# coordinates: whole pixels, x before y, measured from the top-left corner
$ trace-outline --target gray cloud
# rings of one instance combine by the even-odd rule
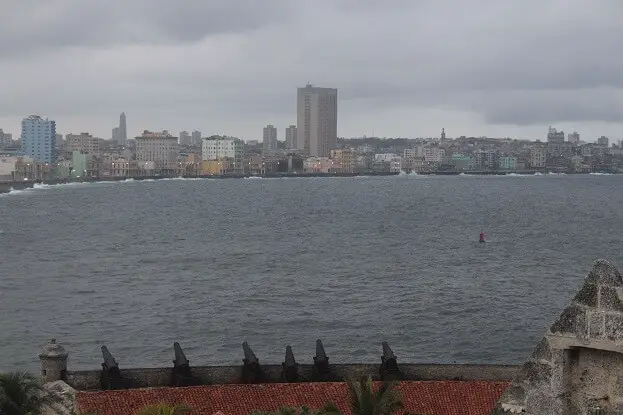
[[[0,60],[3,66],[0,91],[11,99],[0,100],[0,111],[14,126],[22,115],[35,111],[57,117],[60,129],[90,129],[106,135],[122,110],[143,127],[153,123],[173,130],[202,127],[256,139],[264,123],[283,125],[293,123],[296,88],[308,82],[340,88],[340,132],[347,135],[361,130],[359,124],[377,119],[375,129],[387,135],[425,135],[440,130],[438,118],[416,116],[433,111],[448,126],[454,121],[477,131],[497,130],[496,124],[523,126],[581,122],[615,133],[622,123],[623,60],[617,52],[623,37],[619,27],[623,12],[621,0],[521,0],[471,0],[393,0],[382,2],[367,0],[206,0],[202,1],[122,0],[41,0],[35,9],[32,2],[11,1],[8,13],[0,14]],[[89,125],[74,126],[81,118],[89,119]],[[413,113],[412,125],[400,118]]]
[[[7,55],[14,54],[25,54],[50,48],[82,46],[108,46],[149,43],[156,44],[183,42],[196,42],[210,35],[228,33],[246,33],[286,18],[291,10],[291,3],[280,0],[238,0],[234,2],[225,0],[202,1],[198,0],[159,1],[145,0],[119,1],[81,0],[53,0],[37,1],[37,7],[33,7],[33,1],[5,0],[10,2],[7,13],[0,14],[0,53]]]

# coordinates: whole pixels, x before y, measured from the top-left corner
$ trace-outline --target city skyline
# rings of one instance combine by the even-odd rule
[[[598,8],[578,2],[548,1],[453,3],[391,1],[380,6],[371,1],[323,0],[312,3],[268,0],[260,5],[246,0],[234,3],[189,1],[179,6],[155,0],[146,8],[143,0],[117,7],[115,1],[94,5],[68,0],[61,0],[54,5],[12,2],[11,12],[0,17],[0,51],[4,60],[0,88],[10,99],[0,104],[0,128],[17,134],[21,118],[34,112],[57,120],[62,133],[86,131],[107,139],[121,110],[128,114],[128,133],[131,138],[144,129],[178,131],[195,129],[208,133],[233,135],[246,140],[260,139],[261,128],[269,123],[281,128],[296,123],[295,89],[309,82],[340,90],[339,137],[373,136],[435,137],[444,126],[449,136],[464,135],[536,139],[549,124],[565,131],[577,130],[590,142],[603,134],[617,140],[623,137],[622,62],[613,53],[621,37],[618,25],[623,9],[618,2],[605,0]],[[326,22],[322,30],[302,30],[311,18]],[[32,7],[46,11],[47,20],[39,23]],[[153,65],[154,55],[170,61],[171,65]],[[39,69],[52,58],[56,65],[43,72]],[[191,65],[174,65],[178,62],[195,62]]]

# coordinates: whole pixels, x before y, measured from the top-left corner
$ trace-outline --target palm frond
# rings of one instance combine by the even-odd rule
[[[150,405],[142,409],[137,415],[183,415],[187,414],[191,412],[191,408],[185,405],[170,405],[162,403]]]

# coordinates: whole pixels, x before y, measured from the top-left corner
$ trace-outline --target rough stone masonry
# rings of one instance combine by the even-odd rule
[[[520,413],[534,415],[605,415],[623,414],[623,280],[618,270],[605,260],[597,260],[579,292],[550,328],[493,410],[492,415],[502,415]]]

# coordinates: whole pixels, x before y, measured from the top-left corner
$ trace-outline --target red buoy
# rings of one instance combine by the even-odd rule
[[[485,236],[483,232],[480,233],[479,242],[483,243],[481,242],[486,242],[485,240]]]

